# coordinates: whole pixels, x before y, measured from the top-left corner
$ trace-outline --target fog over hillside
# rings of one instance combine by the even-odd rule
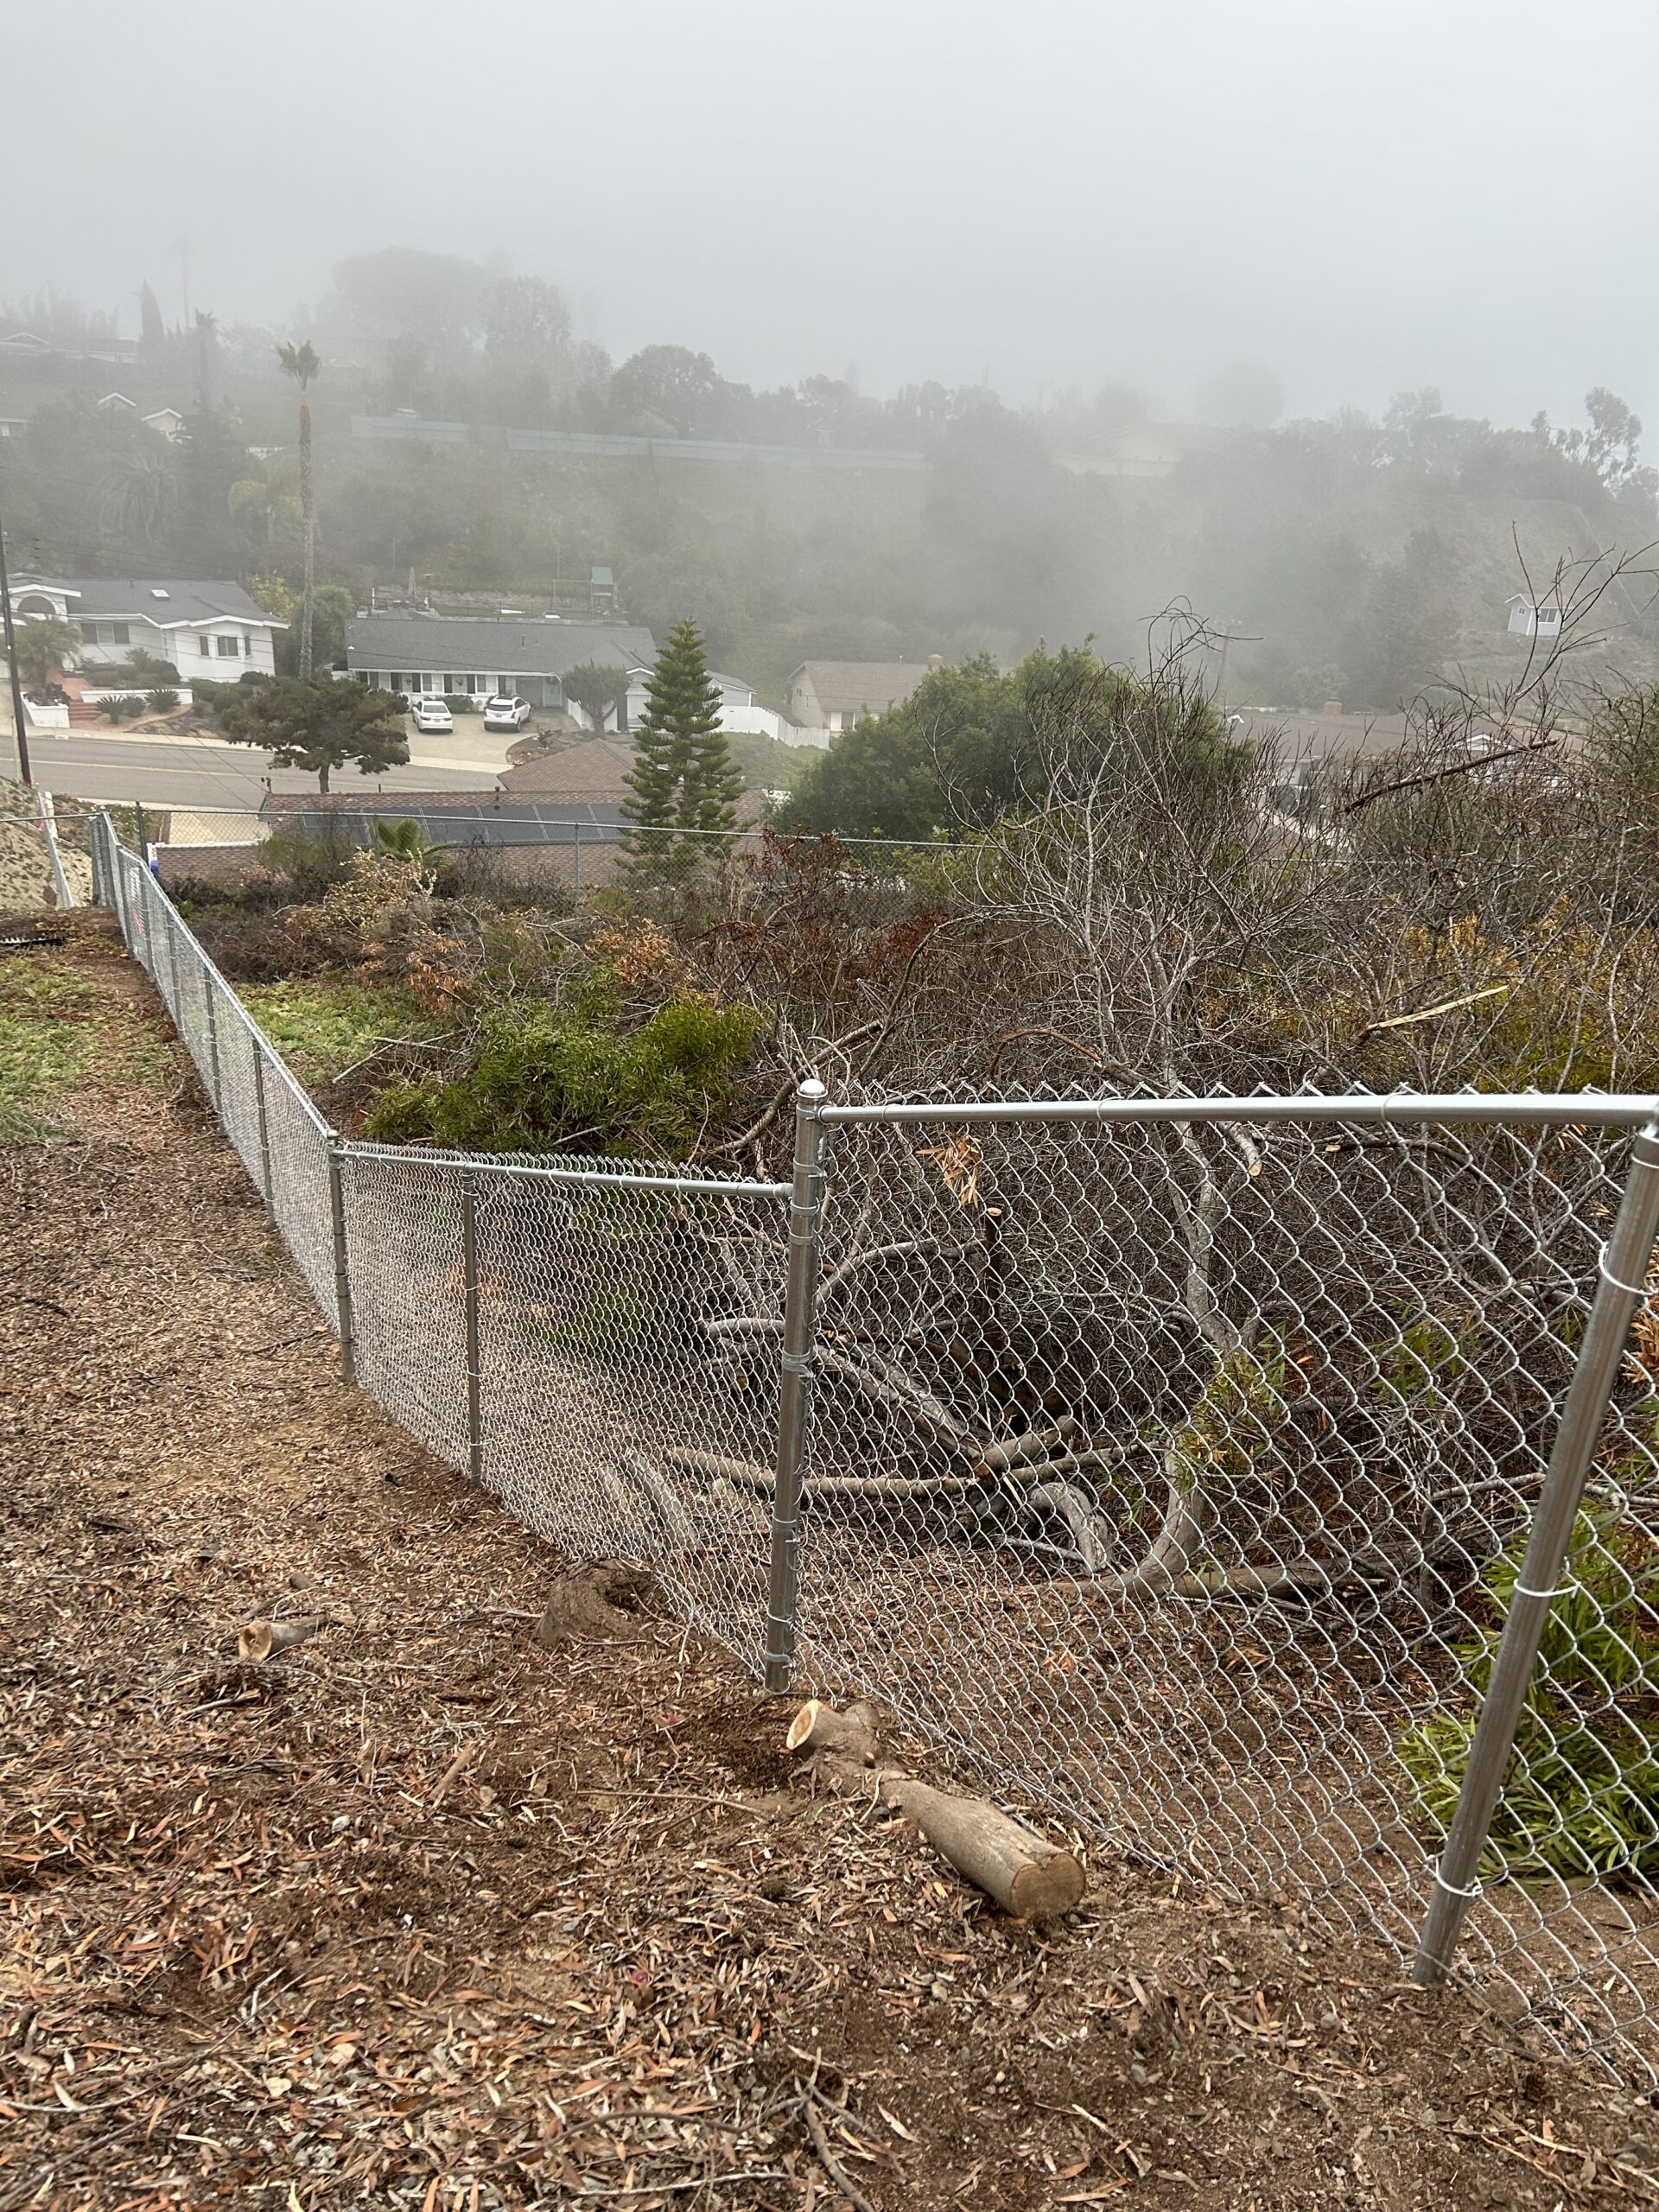
[[[89,0],[75,11],[73,69],[50,13],[18,9],[8,26],[0,298],[54,284],[119,308],[129,335],[146,276],[173,321],[189,297],[228,321],[283,322],[323,294],[337,258],[397,242],[555,281],[571,296],[579,330],[621,358],[654,340],[712,353],[727,374],[759,385],[849,372],[878,393],[922,379],[990,384],[1020,404],[1118,380],[1151,389],[1164,412],[1198,408],[1216,369],[1252,364],[1291,415],[1382,405],[1395,389],[1437,384],[1453,411],[1523,423],[1539,405],[1562,415],[1597,381],[1659,416],[1659,313],[1648,271],[1659,20],[1641,0],[1594,0],[1567,15],[1536,0],[1267,0],[1249,10],[1212,0],[1174,10],[1119,0],[1038,0],[1017,11],[977,0],[850,0],[831,12],[745,0],[621,0],[611,8],[302,0],[256,27],[198,0],[141,11]]]

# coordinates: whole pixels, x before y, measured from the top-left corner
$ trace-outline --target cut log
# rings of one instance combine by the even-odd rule
[[[874,1707],[863,1702],[855,1703],[842,1713],[817,1700],[810,1700],[798,1710],[785,1736],[786,1748],[791,1751],[830,1751],[855,1758],[867,1766],[874,1764],[877,1748],[877,1717]]]
[[[1076,1908],[1084,1894],[1085,1878],[1082,1866],[1070,1852],[1044,1843],[983,1800],[953,1796],[890,1770],[880,1777],[879,1790],[885,1802],[916,1821],[925,1836],[952,1866],[1015,1917],[1039,1919],[1053,1917]]]
[[[786,1734],[789,1750],[813,1753],[815,1770],[843,1795],[875,1792],[886,1804],[916,1821],[923,1834],[948,1862],[1007,1911],[1020,1918],[1047,1919],[1072,1910],[1083,1898],[1086,1882],[1081,1865],[1069,1851],[1050,1845],[982,1799],[959,1796],[924,1785],[891,1767],[871,1770],[876,1757],[878,1715],[868,1703],[857,1703],[839,1713],[822,1700],[810,1700],[798,1710]]]
[[[1020,1466],[1046,1461],[1057,1457],[1057,1449],[1079,1433],[1081,1425],[1073,1416],[1064,1415],[1048,1429],[1031,1432],[1020,1438],[985,1446],[978,1455],[978,1468],[987,1475],[1006,1472]]]
[[[803,1476],[803,1487],[808,1496],[820,1497],[918,1498],[968,1495],[980,1491],[985,1486],[980,1478],[969,1476],[910,1477],[878,1475],[861,1476],[814,1476],[809,1471]],[[760,1465],[688,1447],[672,1447],[663,1452],[664,1463],[707,1478],[768,1494],[776,1487],[774,1472]]]
[[[238,1657],[244,1662],[261,1662],[277,1653],[296,1646],[331,1623],[323,1617],[305,1617],[275,1621],[257,1619],[243,1624],[238,1630]]]

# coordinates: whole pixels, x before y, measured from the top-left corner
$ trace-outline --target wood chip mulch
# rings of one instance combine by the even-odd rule
[[[1659,2115],[1471,2004],[1410,1992],[1382,1955],[1323,1946],[1289,1910],[1221,1909],[1096,1853],[1092,1903],[1051,1933],[1007,1923],[882,1811],[806,1795],[781,1750],[787,1710],[646,1601],[637,1639],[535,1643],[532,1627],[564,1562],[337,1382],[333,1346],[174,1048],[162,1085],[86,1089],[56,1104],[57,1135],[0,1153],[7,1577],[1,1589],[0,2208],[379,2205],[436,2212],[523,2204],[654,2209],[1145,2206],[1157,2208],[1578,2206],[1659,2202]],[[107,993],[111,1022],[164,1019],[100,918],[76,918],[60,960]],[[262,1665],[236,1659],[238,1624],[302,1615],[328,1625]]]

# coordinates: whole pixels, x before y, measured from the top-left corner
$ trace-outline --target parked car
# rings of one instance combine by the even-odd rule
[[[425,733],[448,734],[453,732],[454,723],[450,710],[442,697],[430,695],[420,695],[411,699],[410,710],[417,730]]]
[[[532,711],[531,702],[521,696],[498,695],[486,698],[484,708],[484,727],[486,730],[516,730],[524,727],[530,718]]]

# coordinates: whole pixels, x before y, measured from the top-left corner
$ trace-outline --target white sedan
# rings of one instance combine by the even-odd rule
[[[436,695],[418,695],[410,702],[410,711],[418,732],[437,734],[451,734],[454,727],[451,712],[442,697]]]
[[[531,702],[519,696],[495,695],[486,701],[483,711],[484,727],[486,730],[519,730],[529,720],[532,711]]]

